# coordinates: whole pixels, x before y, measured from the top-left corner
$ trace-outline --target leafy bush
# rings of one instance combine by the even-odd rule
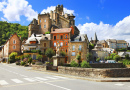
[[[84,68],[90,68],[91,67],[87,61],[83,61],[81,64],[81,67]]]
[[[32,62],[33,66],[35,63],[36,62]]]
[[[60,56],[66,56],[66,53],[63,51],[61,51],[60,54]]]
[[[22,66],[26,64],[25,62],[21,61],[20,65],[22,65]]]
[[[73,60],[70,65],[72,67],[78,67],[80,65]]]
[[[32,59],[31,56],[28,60],[28,63],[31,64],[32,63]]]
[[[130,60],[124,60],[122,61],[123,65],[130,65]]]
[[[116,55],[112,58],[118,62],[119,59],[120,61],[120,56],[118,55]]]
[[[16,65],[20,65],[20,62],[16,62]]]
[[[98,58],[97,57],[96,61],[100,62],[98,61],[102,59]]]
[[[45,32],[45,34],[50,34],[50,31],[46,31],[48,32]]]
[[[15,57],[18,55],[17,52],[12,52],[9,56],[9,61],[10,63],[14,63],[16,61]]]
[[[129,54],[127,54],[126,56],[125,54],[125,59],[129,59]]]

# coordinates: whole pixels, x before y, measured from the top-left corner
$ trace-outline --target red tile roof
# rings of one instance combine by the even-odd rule
[[[52,33],[67,33],[71,32],[72,29],[70,28],[63,28],[59,29],[56,29],[51,32]]]

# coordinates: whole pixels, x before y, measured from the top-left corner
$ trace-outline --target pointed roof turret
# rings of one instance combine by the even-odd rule
[[[95,33],[94,40],[98,41],[97,36],[95,31]]]

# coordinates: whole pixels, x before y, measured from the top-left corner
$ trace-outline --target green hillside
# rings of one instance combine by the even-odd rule
[[[27,39],[28,35],[28,26],[21,26],[20,24],[16,23],[9,23],[4,21],[0,21],[0,46],[4,44],[6,41],[7,40],[8,40],[11,34],[17,33],[19,37],[20,35],[21,37],[22,41],[23,39]]]

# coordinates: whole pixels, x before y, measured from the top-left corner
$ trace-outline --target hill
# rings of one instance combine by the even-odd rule
[[[16,23],[9,23],[4,21],[0,21],[0,46],[4,44],[6,41],[7,40],[9,39],[10,35],[15,33],[16,32],[20,38],[20,35],[22,40],[24,39],[27,39],[28,35],[28,26],[21,26],[20,24]]]

